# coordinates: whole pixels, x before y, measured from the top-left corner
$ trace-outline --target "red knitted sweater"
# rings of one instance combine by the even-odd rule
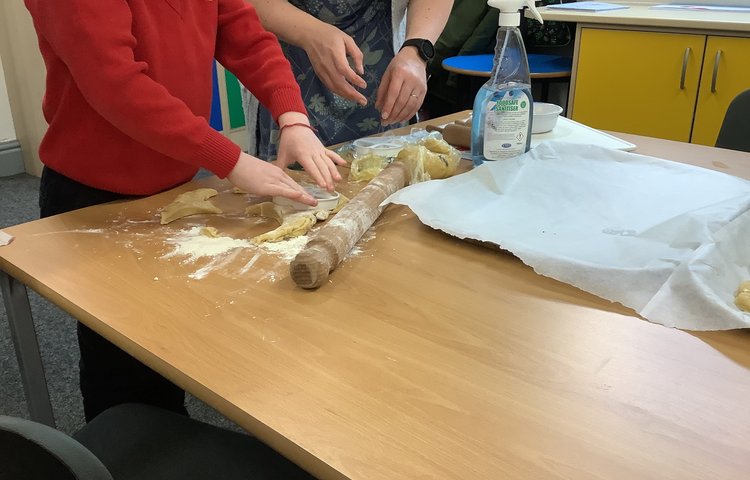
[[[40,157],[47,167],[88,186],[125,194],[142,195],[152,194],[187,181],[203,166],[223,178],[232,170],[239,156],[240,148],[210,127],[207,120],[210,112],[212,85],[211,61],[215,58],[236,75],[276,117],[287,111],[306,112],[297,83],[274,35],[263,29],[254,9],[241,0],[24,0],[33,18],[47,70],[47,80],[43,111],[49,127],[40,147]]]

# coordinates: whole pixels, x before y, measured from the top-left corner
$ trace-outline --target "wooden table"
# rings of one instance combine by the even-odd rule
[[[5,272],[4,297],[13,320],[28,327],[22,299],[27,285],[199,398],[205,401],[315,475],[327,479],[746,479],[750,470],[750,333],[746,331],[695,333],[666,328],[640,319],[630,310],[537,274],[510,255],[460,241],[422,225],[405,207],[391,206],[321,290],[307,291],[294,287],[283,259],[251,249],[242,249],[207,268],[207,259],[187,264],[182,257],[164,258],[170,250],[168,239],[189,225],[210,224],[239,239],[269,228],[239,214],[249,198],[231,193],[227,184],[214,179],[184,186],[179,192],[207,184],[221,189],[217,202],[226,215],[158,225],[158,210],[174,198],[175,190],[141,200],[98,206],[5,229],[18,238],[9,246],[0,247],[0,269]],[[620,136],[638,145],[638,151],[712,168],[750,179],[750,155],[629,135]]]

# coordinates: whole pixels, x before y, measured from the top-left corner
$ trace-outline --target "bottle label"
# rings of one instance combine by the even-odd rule
[[[484,143],[483,156],[489,160],[504,160],[522,154],[526,151],[527,139],[529,132],[529,122],[531,114],[531,100],[522,89],[506,90],[501,97],[489,102],[485,105]]]

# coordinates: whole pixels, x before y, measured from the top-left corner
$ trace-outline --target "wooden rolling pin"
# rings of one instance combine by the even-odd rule
[[[299,287],[310,289],[317,288],[325,282],[330,272],[338,265],[375,221],[382,211],[380,204],[389,196],[410,182],[411,173],[407,166],[397,160],[384,169],[313,236],[291,263],[290,268],[291,277]]]
[[[428,125],[425,130],[432,131],[437,131],[441,133],[445,141],[451,145],[467,148],[470,148],[471,144],[471,126],[467,126],[457,123],[451,123],[443,127]]]

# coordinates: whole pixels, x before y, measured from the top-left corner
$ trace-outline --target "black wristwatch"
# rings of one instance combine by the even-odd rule
[[[409,39],[404,42],[400,50],[408,46],[412,46],[416,47],[419,55],[426,63],[430,63],[430,61],[434,58],[435,54],[435,49],[433,43],[427,39],[413,38],[414,39]]]

